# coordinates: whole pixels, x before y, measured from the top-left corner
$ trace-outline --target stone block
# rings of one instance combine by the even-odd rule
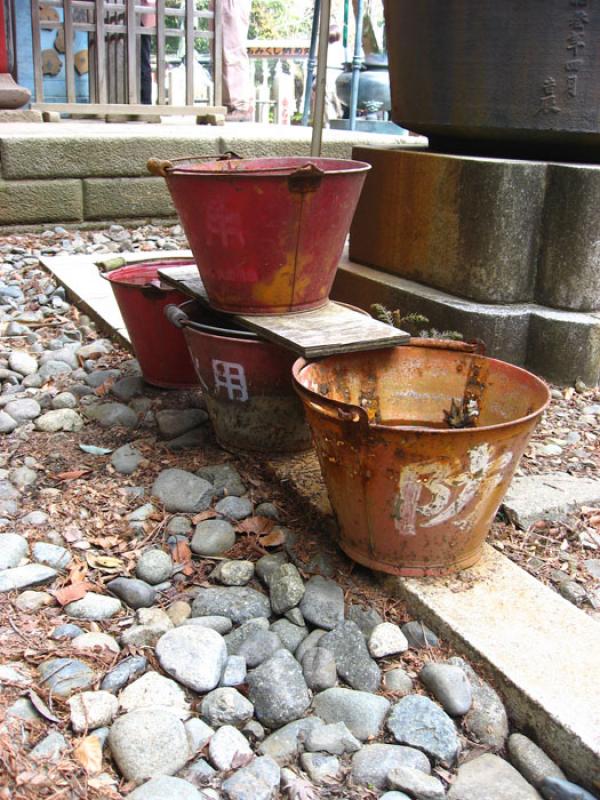
[[[30,123],[28,122],[40,123],[44,120],[41,112],[30,109],[0,109],[0,123],[12,122],[23,123],[21,122]]]
[[[579,311],[600,310],[600,217],[597,212],[600,201],[600,166],[589,164],[549,164],[538,273],[537,301],[546,306]]]
[[[542,375],[547,379],[561,384],[573,384],[578,378],[591,387],[600,383],[600,314],[591,314],[561,311],[535,306],[530,318],[526,366],[533,371]]]
[[[39,178],[141,176],[147,175],[146,164],[150,157],[171,158],[183,156],[216,154],[223,150],[220,134],[221,129],[210,126],[190,126],[148,125],[143,128],[118,124],[104,128],[81,122],[79,132],[67,123],[55,126],[45,126],[34,136],[22,133],[11,135],[3,131],[0,140],[0,156],[3,178],[11,179]]]
[[[593,506],[600,502],[600,480],[586,477],[581,477],[559,472],[514,477],[509,489],[503,500],[503,509],[511,521],[521,528],[526,529],[538,520],[564,521],[582,505]]]
[[[89,220],[123,219],[141,217],[172,217],[176,214],[165,181],[161,178],[135,178],[91,178],[83,180],[84,210],[84,219]]]
[[[349,261],[344,259],[338,270],[332,292],[333,298],[369,310],[372,303],[381,303],[391,309],[399,308],[403,315],[411,313],[421,313],[429,319],[430,325],[440,330],[455,330],[461,332],[465,340],[480,339],[484,341],[489,355],[521,365],[526,360],[530,305],[483,305],[461,299],[435,289]]]
[[[60,222],[81,221],[83,212],[82,187],[80,180],[52,180],[6,181],[0,180],[0,225],[9,224],[24,224],[40,222]]]
[[[514,303],[533,301],[537,258],[546,179],[546,163],[436,154],[426,150],[386,149],[354,147],[354,157],[372,164],[352,225],[350,237],[350,255],[352,259],[459,296],[486,303]]]

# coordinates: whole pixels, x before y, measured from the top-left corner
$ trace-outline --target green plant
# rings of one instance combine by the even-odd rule
[[[434,327],[429,328],[421,327],[429,325],[429,319],[423,315],[418,313],[414,313],[403,315],[398,309],[391,310],[381,304],[372,304],[370,308],[371,315],[376,319],[399,329],[405,330],[413,336],[440,339],[462,340],[463,336],[460,332],[449,330],[440,331]]]

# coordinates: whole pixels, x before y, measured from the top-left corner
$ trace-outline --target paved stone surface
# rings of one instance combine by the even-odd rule
[[[503,502],[503,509],[510,519],[518,526],[525,529],[538,520],[545,519],[556,521],[565,520],[570,512],[582,505],[594,505],[600,502],[600,480],[575,476],[563,473],[547,473],[536,475],[514,477]]]
[[[540,795],[511,765],[497,756],[490,754],[485,754],[460,766],[458,770],[457,778],[450,789],[447,800],[480,800],[484,797],[488,800],[540,800]]]

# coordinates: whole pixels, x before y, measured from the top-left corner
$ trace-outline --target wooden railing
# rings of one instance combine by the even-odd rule
[[[156,61],[157,105],[166,104],[166,39],[183,37],[186,69],[186,105],[193,106],[195,97],[194,80],[195,43],[199,39],[209,39],[212,59],[213,95],[215,107],[222,105],[222,27],[221,0],[212,0],[212,10],[197,10],[196,0],[180,0],[180,7],[167,7],[165,0],[156,0],[150,5],[142,5],[134,0],[43,0],[43,5],[63,10],[63,20],[40,20],[40,0],[31,0],[35,98],[37,103],[44,102],[41,37],[41,29],[64,29],[64,61],[67,104],[76,103],[75,69],[73,47],[73,35],[79,31],[88,32],[90,103],[101,106],[112,103],[140,104],[140,35],[156,36]],[[184,18],[182,28],[167,27],[167,18]],[[156,14],[156,26],[141,25],[143,16]],[[206,20],[205,29],[199,29],[198,20]]]

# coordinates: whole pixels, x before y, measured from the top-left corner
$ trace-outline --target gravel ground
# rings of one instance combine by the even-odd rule
[[[0,590],[0,798],[125,798],[140,779],[139,757],[129,751],[139,731],[111,729],[116,695],[123,707],[123,691],[107,698],[104,681],[114,666],[133,656],[147,659],[143,669],[169,675],[169,732],[158,739],[165,745],[151,758],[180,759],[175,743],[182,730],[171,709],[191,703],[193,720],[212,719],[202,682],[174,641],[161,655],[160,637],[184,630],[184,617],[157,633],[153,629],[197,602],[198,595],[226,583],[214,567],[253,573],[258,560],[305,540],[308,547],[326,533],[324,524],[266,476],[256,458],[224,454],[201,419],[202,399],[194,392],[164,392],[147,388],[128,405],[136,412],[132,428],[122,407],[117,424],[77,423],[98,403],[114,403],[118,380],[138,375],[132,355],[109,345],[39,269],[38,255],[178,249],[187,245],[178,226],[111,227],[107,230],[78,232],[57,228],[38,234],[6,236],[0,245],[0,279],[15,290],[0,318],[3,335],[0,362],[4,382],[0,406],[11,412],[11,398],[22,398],[23,374],[14,376],[14,350],[28,350],[40,363],[45,354],[63,352],[70,341],[77,359],[67,370],[48,374],[29,394],[41,406],[32,419],[3,436],[0,460],[0,534],[19,534],[32,555],[30,566],[50,565],[57,572],[13,591]],[[429,796],[460,800],[460,786],[474,780],[463,768],[476,763],[483,777],[497,774],[499,760],[509,751],[517,768],[496,781],[504,796],[536,797],[532,779],[515,753],[524,744],[511,736],[501,702],[484,693],[486,704],[499,703],[496,723],[482,722],[467,701],[477,695],[480,679],[438,640],[402,642],[410,618],[401,602],[391,601],[373,586],[365,570],[345,568],[334,574],[347,615],[332,622],[328,641],[341,684],[393,703],[385,733],[376,733],[378,743],[414,744],[417,762],[426,752],[436,783],[428,785]],[[323,742],[297,760],[271,784],[273,765],[262,761],[266,772],[257,778],[242,772],[249,762],[240,743],[232,761],[213,743],[197,748],[218,771],[186,782],[202,788],[196,800],[288,797],[292,800],[327,798],[383,798],[386,785],[375,788],[371,779],[359,785],[353,748],[367,749],[338,731],[333,739],[347,738],[349,750],[323,760]],[[493,544],[537,577],[559,588],[571,577],[585,593],[575,600],[592,614],[599,582],[582,563],[600,555],[600,509],[582,509],[564,524],[538,523],[525,533],[499,518],[494,525]],[[600,392],[580,386],[565,390],[553,388],[553,403],[519,468],[523,475],[557,470],[597,478],[599,463],[595,415],[584,411],[600,401]],[[157,477],[181,469],[217,493],[217,476],[200,468],[224,463],[230,468],[227,490],[234,498],[240,484],[253,512],[231,524],[236,545],[207,556],[197,529],[224,518],[215,509],[216,497],[185,513],[169,507],[177,504],[168,493],[157,503]],[[239,686],[234,699],[240,714],[251,700],[257,726],[244,734],[255,751],[261,736],[259,718],[267,729],[278,726],[271,717],[296,702],[298,718],[304,714],[302,687],[288,676],[299,664],[289,655],[296,666],[268,664],[266,701],[258,676]],[[66,668],[51,661],[71,657],[95,674],[89,686],[95,704],[77,711],[52,678]],[[163,410],[191,411],[203,444],[174,452],[165,436],[156,436]],[[279,574],[278,616],[284,613],[286,597],[306,590],[311,575],[290,571]],[[350,610],[357,605],[374,611],[391,627],[366,635],[370,656]],[[170,578],[152,583],[140,560],[147,551],[160,551],[169,563]],[[60,731],[66,741],[61,753],[40,763],[31,756],[32,748]],[[57,625],[78,624],[86,636],[99,636],[92,651],[70,638],[54,638]],[[435,677],[421,672],[430,663],[452,667],[451,697],[443,696]],[[424,778],[389,772],[387,786],[418,796],[410,781]],[[129,475],[115,460],[116,449],[131,443],[137,466]],[[407,727],[418,716],[436,732],[436,743],[424,742]],[[220,673],[221,633],[202,640],[203,653],[212,652]],[[245,649],[245,659],[263,658],[275,637],[259,634],[259,653]],[[60,411],[62,431],[44,432],[42,418]],[[290,692],[273,708],[263,708],[271,693],[283,686]],[[264,579],[248,578],[265,603],[271,590]],[[302,599],[299,621],[323,618]],[[106,585],[117,577],[126,578],[127,598]],[[0,559],[12,546],[20,557],[18,537],[0,546]],[[142,734],[162,722],[158,713],[144,723]],[[17,336],[7,336],[8,325],[26,325]],[[237,777],[250,787],[242,791],[226,781]],[[176,797],[180,787],[160,790],[162,797]],[[117,765],[103,746],[106,730]],[[388,683],[388,673],[400,669],[395,678],[405,685]],[[546,777],[558,774],[551,762],[544,767]],[[177,473],[168,491],[176,491],[182,476]],[[452,719],[428,698],[432,695],[452,715]],[[270,682],[271,670],[280,670],[281,680]],[[136,751],[152,750],[143,738]],[[290,610],[297,610],[298,598],[288,600]],[[10,569],[0,565],[0,582]],[[273,505],[259,514],[259,503]],[[290,552],[302,556],[300,544]]]

